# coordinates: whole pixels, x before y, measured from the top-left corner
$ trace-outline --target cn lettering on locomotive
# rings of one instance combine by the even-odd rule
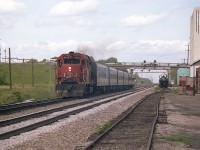
[[[70,52],[66,54],[63,54],[57,58],[56,63],[57,61],[56,78],[56,92],[57,96],[62,97],[81,97],[85,95],[101,92],[119,90],[131,88],[134,86],[133,83],[133,75],[126,72],[121,71],[111,67],[97,63],[91,60],[90,57],[84,54],[78,53]]]

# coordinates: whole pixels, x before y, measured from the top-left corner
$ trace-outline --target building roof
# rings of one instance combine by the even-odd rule
[[[199,63],[200,63],[200,59],[196,61],[191,64],[190,66],[193,66]]]

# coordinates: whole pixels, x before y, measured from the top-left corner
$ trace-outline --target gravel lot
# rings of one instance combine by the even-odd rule
[[[88,137],[93,134],[97,131],[97,125],[103,125],[107,120],[111,120],[115,118],[143,97],[155,91],[153,87],[143,92],[139,92],[139,93],[128,96],[115,101],[108,104],[105,104],[90,110],[84,112],[59,121],[51,125],[39,128],[33,131],[27,132],[15,137],[11,137],[10,139],[0,141],[1,148],[2,150],[6,149],[29,150],[37,150],[35,149],[45,150],[49,149],[56,150],[71,150],[75,148],[75,146],[83,146],[89,144]]]
[[[157,138],[154,140],[153,149],[158,150],[189,150],[200,149],[200,95],[193,96],[181,95],[170,93],[166,93],[161,101],[160,109],[165,109],[167,116],[167,124],[157,124],[156,133],[155,137]],[[187,137],[189,140],[186,142],[181,142],[181,138],[174,141],[168,140],[162,137],[168,137],[182,136]]]

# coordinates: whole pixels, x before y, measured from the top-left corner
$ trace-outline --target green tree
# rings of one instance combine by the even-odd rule
[[[117,58],[113,57],[111,57],[107,59],[101,59],[97,61],[97,62],[101,64],[112,63],[118,63],[118,62]]]
[[[55,59],[59,58],[55,56],[50,59]]]
[[[113,57],[111,57],[107,59],[106,62],[107,63],[117,63],[118,62],[117,58]]]
[[[27,62],[28,63],[33,63],[31,62],[36,63],[39,61],[36,59],[32,59]]]
[[[98,60],[97,62],[101,64],[105,64],[106,62],[106,60],[102,59]]]
[[[40,62],[46,62],[47,60],[48,59],[44,59]]]

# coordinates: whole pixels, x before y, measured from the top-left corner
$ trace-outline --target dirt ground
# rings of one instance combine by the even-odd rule
[[[185,95],[180,95],[173,93],[175,92],[171,92],[169,93],[165,93],[162,98],[161,100],[160,107],[160,112],[164,113],[165,114],[166,112],[166,115],[162,115],[159,119],[160,120],[156,126],[152,148],[154,150],[200,150],[200,95],[191,96]]]

